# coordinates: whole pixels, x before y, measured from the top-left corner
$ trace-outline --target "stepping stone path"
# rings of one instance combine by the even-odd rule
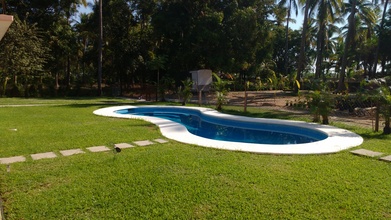
[[[356,149],[358,150],[349,151],[353,154],[361,156],[373,157],[380,157],[379,159],[380,160],[388,162],[391,162],[391,155],[386,156],[382,157],[379,156],[385,154],[381,152],[377,152],[364,149]]]
[[[27,159],[23,156],[16,156],[14,157],[4,158],[0,158],[0,164],[9,164],[17,162],[23,162]]]
[[[37,160],[49,158],[54,158],[58,156],[53,152],[47,152],[45,153],[32,154],[31,156],[33,160]]]
[[[69,156],[77,154],[86,153],[80,149],[73,149],[69,150],[64,150],[59,152],[64,156]]]
[[[130,148],[135,147],[133,145],[126,143],[118,143],[120,144],[115,144],[115,147],[122,149]]]
[[[93,147],[90,147],[86,149],[90,151],[93,152],[100,152],[109,151],[110,149],[105,146],[97,146]]]
[[[143,141],[138,141],[132,142],[135,144],[139,146],[146,146],[154,144],[154,142],[147,140]]]
[[[379,158],[379,159],[387,162],[391,162],[391,155],[390,155],[388,156],[387,156]]]
[[[18,162],[22,162],[26,161],[26,157],[22,156],[13,156],[15,157],[0,158],[0,164],[9,164]],[[53,152],[44,152],[46,153],[42,153],[32,154],[30,155],[33,160],[37,160],[49,158],[55,158],[58,156]],[[152,145],[157,143],[164,144],[162,143],[167,143],[169,141],[162,139],[155,139],[154,142],[147,140],[142,141],[138,141],[132,142],[138,146],[145,146]],[[63,150],[59,152],[63,156],[70,156],[78,154],[82,154],[85,153],[82,149],[72,149],[68,150]],[[113,150],[105,146],[96,146],[87,148],[85,148],[91,152],[104,152]],[[123,149],[135,147],[134,145],[126,143],[120,143],[113,145],[117,148]]]
[[[155,139],[154,141],[158,143],[166,143],[169,141],[162,139]]]
[[[384,153],[378,152],[376,152],[364,149],[359,149],[357,150],[351,151],[351,153],[358,155],[372,157],[374,157],[380,156]]]

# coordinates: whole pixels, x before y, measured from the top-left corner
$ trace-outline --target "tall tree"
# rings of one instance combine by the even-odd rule
[[[324,58],[324,51],[326,46],[327,38],[327,30],[326,30],[328,23],[334,23],[335,17],[340,15],[340,9],[342,6],[342,0],[320,0],[316,2],[317,11],[318,25],[317,41],[316,52],[317,53],[316,58],[316,63],[315,78],[321,78],[323,69],[322,66]]]
[[[98,87],[98,96],[101,96],[102,94],[102,70],[103,52],[103,22],[102,5],[102,1],[104,0],[99,0],[99,20],[98,25],[99,31],[98,50],[98,73],[97,77]]]
[[[348,31],[345,40],[344,51],[342,56],[342,60],[339,78],[338,87],[338,91],[342,91],[346,89],[345,86],[345,79],[346,69],[348,65],[348,61],[349,53],[352,48],[352,44],[353,44],[356,32],[356,15],[358,19],[362,19],[366,24],[372,23],[372,24],[376,22],[376,14],[373,10],[372,4],[365,0],[351,0],[345,4],[346,11],[349,15],[348,20]]]
[[[300,52],[298,62],[297,73],[296,77],[296,81],[299,82],[301,81],[301,76],[306,64],[305,57],[306,48],[307,40],[307,32],[309,24],[308,20],[309,20],[311,4],[311,0],[305,0],[304,11],[304,16],[302,29],[302,33],[300,47]],[[299,89],[299,85],[295,84],[295,92],[298,92]]]
[[[5,90],[8,79],[12,79],[13,85],[17,89],[19,84],[22,84],[24,88],[24,93],[26,97],[29,96],[29,91],[30,85],[36,89],[35,85],[40,83],[44,74],[44,68],[47,58],[47,53],[49,50],[43,40],[36,25],[30,25],[25,21],[20,21],[18,17],[16,16],[14,21],[10,28],[0,43],[0,73],[1,77],[4,81],[3,84]]]
[[[289,58],[288,54],[289,48],[289,22],[290,24],[292,9],[296,16],[298,15],[298,5],[296,1],[297,0],[282,0],[277,4],[281,7],[282,6],[286,6],[286,11],[287,15],[286,19],[285,36],[285,55],[284,53],[285,67],[286,75],[289,75]]]
[[[71,16],[74,16],[77,11],[78,5],[82,5],[86,8],[87,4],[86,0],[63,0],[61,1],[60,2],[60,10],[64,12],[68,23],[69,24],[66,25],[71,26]],[[71,81],[71,53],[75,49],[67,51],[66,66],[66,85],[68,89],[69,89]],[[74,46],[75,46],[75,42],[72,42]]]
[[[376,49],[375,56],[374,58],[375,64],[372,68],[371,73],[370,71],[370,76],[371,78],[375,77],[378,61],[379,52],[381,43],[381,37],[380,37],[384,31],[384,26],[386,18],[386,16],[388,5],[389,0],[382,0],[382,2],[384,5],[383,12],[380,24],[379,31],[379,36]],[[377,4],[377,0],[375,2],[375,4]]]

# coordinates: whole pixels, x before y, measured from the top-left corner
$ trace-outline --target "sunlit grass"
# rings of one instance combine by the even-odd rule
[[[3,201],[6,220],[13,219],[387,219],[391,218],[391,206],[389,194],[391,187],[391,165],[373,158],[357,157],[347,151],[326,155],[265,155],[219,150],[183,144],[170,140],[168,143],[127,149],[118,154],[111,151],[102,153],[87,153],[68,157],[62,157],[12,164],[8,173],[5,165],[0,165],[0,194]],[[26,155],[39,152],[53,151],[57,153],[60,149],[85,148],[91,146],[163,138],[156,126],[139,120],[112,119],[93,115],[92,110],[107,106],[104,100],[94,102],[90,100],[67,104],[60,100],[58,102],[66,105],[54,106],[0,108],[1,121],[0,128],[1,134],[0,157],[7,156]],[[387,148],[390,138],[361,128],[346,127],[362,135],[365,139],[362,148],[382,151],[391,154],[391,150]],[[268,115],[276,118],[293,119],[292,115],[281,112],[266,112],[249,108],[249,116],[264,117]],[[8,130],[17,127],[17,131]]]

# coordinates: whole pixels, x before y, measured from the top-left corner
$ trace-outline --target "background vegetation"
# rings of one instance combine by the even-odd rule
[[[172,87],[180,85],[182,80],[187,79],[190,70],[206,68],[211,69],[226,79],[233,80],[232,89],[240,90],[244,88],[244,81],[249,80],[254,83],[252,89],[263,89],[272,87],[282,89],[297,89],[296,79],[302,84],[301,89],[312,88],[321,81],[326,82],[330,90],[352,90],[364,79],[379,78],[389,74],[390,52],[390,14],[388,10],[388,1],[342,0],[273,1],[269,0],[233,1],[229,0],[220,1],[210,0],[205,1],[121,0],[94,1],[76,0],[46,1],[34,0],[6,0],[1,12],[14,15],[16,19],[0,44],[0,78],[3,96],[73,96],[102,94],[111,95],[128,94],[139,89],[153,93],[159,80],[173,83]],[[292,14],[296,14],[298,9],[303,9],[304,21],[300,30],[291,30]],[[78,13],[79,7],[86,4],[93,12],[88,14]],[[103,41],[100,40],[100,12],[102,12]],[[100,65],[99,52],[102,47],[103,60]],[[263,86],[272,79],[272,86]]]

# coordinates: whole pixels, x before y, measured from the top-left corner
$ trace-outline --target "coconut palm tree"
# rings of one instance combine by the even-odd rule
[[[367,24],[372,24],[376,23],[376,14],[373,9],[372,4],[366,0],[349,0],[349,2],[345,4],[345,15],[349,14],[348,19],[348,31],[345,40],[344,50],[342,60],[339,78],[338,91],[342,91],[345,90],[345,75],[348,61],[349,51],[351,50],[356,32],[356,18],[363,20]]]
[[[305,2],[301,1],[300,3],[302,6],[304,2],[304,16],[302,30],[302,34],[300,46],[300,51],[297,70],[296,79],[297,82],[300,82],[301,80],[302,73],[305,68],[305,56],[307,40],[307,32],[309,25],[308,19],[309,20],[311,4],[312,0],[305,0]],[[295,86],[295,92],[298,92],[299,88],[298,86]]]
[[[375,64],[372,68],[371,72],[370,73],[370,77],[374,77],[376,73],[377,64],[378,60],[378,58],[380,47],[380,36],[384,30],[384,25],[386,18],[387,11],[388,5],[389,0],[382,0],[382,2],[384,5],[383,12],[380,24],[379,34],[379,38],[378,39],[376,51],[374,59],[375,60]],[[377,0],[373,3],[377,4],[378,2]]]
[[[354,44],[353,44],[357,51],[355,54],[356,58],[355,62],[357,66],[356,69],[359,70],[362,68],[364,70],[364,74],[366,77],[371,70],[373,66],[375,66],[377,62],[375,60],[373,54],[375,54],[376,49],[376,45],[374,40],[375,36],[375,23],[369,22],[371,23],[365,23],[365,21],[360,19],[356,18],[356,26],[357,34],[355,35]]]
[[[316,63],[315,78],[321,78],[323,68],[322,67],[324,52],[326,48],[326,42],[329,36],[328,35],[327,28],[328,24],[336,22],[336,17],[340,16],[342,5],[342,0],[322,0],[315,2],[317,10],[318,26],[316,53],[317,53],[316,58]]]
[[[289,43],[288,45],[289,39],[288,40],[289,35],[289,23],[291,19],[291,12],[293,9],[296,16],[298,15],[298,5],[296,1],[297,0],[282,0],[277,4],[281,7],[282,7],[286,6],[287,17],[286,19],[285,38],[285,67],[286,75],[289,75],[289,55],[288,57]]]

